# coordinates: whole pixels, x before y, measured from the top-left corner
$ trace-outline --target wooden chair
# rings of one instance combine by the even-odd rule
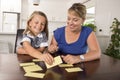
[[[18,29],[17,31],[16,38],[15,42],[14,53],[16,53],[17,46],[19,45],[21,40],[22,40],[23,34],[24,29]]]

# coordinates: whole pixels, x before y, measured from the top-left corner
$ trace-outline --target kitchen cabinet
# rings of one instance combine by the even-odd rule
[[[1,0],[1,9],[2,11],[15,12],[19,12],[20,14],[21,10],[21,0]]]
[[[11,12],[3,12],[3,18],[2,31],[4,33],[16,33],[16,32],[19,27],[20,17],[19,19],[20,14],[19,13]]]

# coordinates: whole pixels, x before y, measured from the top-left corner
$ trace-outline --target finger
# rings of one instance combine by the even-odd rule
[[[69,61],[70,60],[69,56],[65,55],[67,56],[63,56],[63,58],[65,61]]]
[[[50,54],[46,54],[46,62],[50,65],[52,65],[54,60],[52,56]]]

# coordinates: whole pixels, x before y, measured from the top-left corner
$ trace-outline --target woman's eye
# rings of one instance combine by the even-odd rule
[[[75,22],[79,21],[77,20],[79,19],[74,19]]]

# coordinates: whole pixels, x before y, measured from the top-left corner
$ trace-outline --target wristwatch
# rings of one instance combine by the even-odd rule
[[[85,58],[84,55],[80,55],[80,58],[82,61],[86,59]]]

